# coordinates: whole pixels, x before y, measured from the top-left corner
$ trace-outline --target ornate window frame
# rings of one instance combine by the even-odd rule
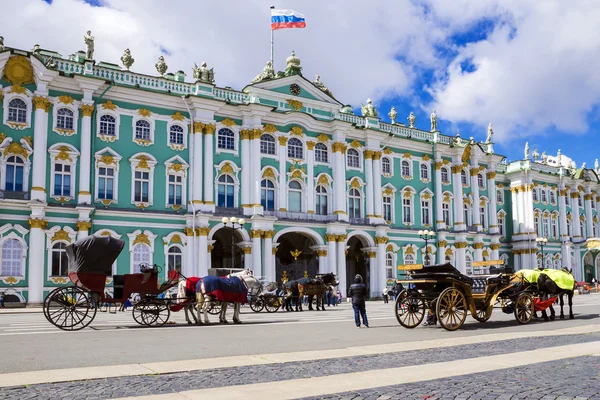
[[[151,117],[151,114],[152,113],[140,110],[132,117],[132,142],[133,142],[140,146],[147,147],[151,145],[155,144],[155,119]],[[136,125],[138,121],[147,121],[150,125],[150,140],[140,139],[136,138]]]
[[[79,109],[82,102],[74,100],[71,96],[64,95],[52,98],[53,107],[52,114],[52,123],[53,131],[59,135],[64,136],[70,136],[78,134],[79,114]],[[57,127],[58,119],[58,110],[64,108],[70,110],[73,114],[73,129],[67,129]]]
[[[409,157],[403,157],[401,160],[400,171],[401,175],[404,180],[412,180],[414,175],[413,170],[413,163],[411,158]],[[404,172],[403,168],[404,166],[404,162],[407,162],[408,169],[409,173],[409,175],[405,175]]]
[[[331,147],[328,142],[324,142],[320,141],[316,143],[315,142],[315,147],[313,150],[314,161],[315,165],[320,165],[330,167],[331,165],[332,160],[331,151]],[[327,157],[327,162],[319,161],[317,161],[316,154],[316,146],[320,144],[324,146],[325,146]],[[287,152],[287,148],[286,146],[286,150]]]
[[[66,202],[75,198],[77,179],[78,178],[77,171],[77,160],[80,154],[78,150],[73,146],[67,143],[58,143],[51,146],[48,150],[50,154],[50,185],[49,189],[50,193],[50,197],[62,203]],[[70,192],[68,196],[59,196],[54,194],[55,175],[54,170],[56,164],[60,164],[69,165],[71,169],[70,173],[71,177]]]
[[[409,265],[416,264],[418,260],[417,258],[419,250],[417,246],[413,244],[409,244],[409,245],[403,247],[402,250],[403,254],[402,256],[404,265]],[[412,257],[411,262],[407,262],[407,256],[411,256]]]
[[[33,153],[33,149],[25,138],[23,138],[18,142],[13,141],[11,137],[6,137],[0,144],[0,154],[3,154],[0,158],[0,190],[6,190],[6,176],[7,160],[12,156],[19,157],[23,162],[23,192],[29,192],[30,188],[29,183],[31,167],[31,154]]]
[[[307,150],[306,142],[304,138],[305,137],[292,136],[294,137],[289,137],[286,143],[285,148],[285,159],[289,161],[291,161],[295,160],[304,163],[307,161],[307,155],[308,157]],[[302,146],[302,158],[297,158],[289,157],[289,148],[291,139],[295,139],[299,140]]]
[[[466,212],[466,220],[463,221],[464,223],[467,227],[472,227],[473,225],[473,207],[472,200],[470,194],[468,195],[463,195],[463,208],[462,212],[464,217]]]
[[[358,171],[362,172],[364,163],[363,158],[363,153],[361,149],[348,146],[345,153],[345,162],[346,170],[351,170]],[[358,167],[354,166],[350,166],[349,161],[349,155],[350,151],[353,151],[357,153],[358,157]]]
[[[477,178],[478,186],[479,190],[481,190],[485,191],[487,187],[486,177],[484,172],[478,172],[477,174]],[[482,184],[482,185],[480,184],[481,182]]]
[[[48,262],[46,264],[46,280],[51,281],[55,284],[59,284],[60,283],[65,284],[69,282],[68,276],[56,276],[52,275],[52,247],[58,243],[63,243],[67,246],[73,243],[77,237],[77,232],[70,227],[64,225],[64,227],[57,225],[45,231],[46,237],[46,244],[47,258]]]
[[[440,177],[442,184],[447,186],[451,184],[451,172],[450,167],[446,166],[442,166],[440,169]],[[443,175],[443,171],[446,171],[446,177],[449,179],[445,180],[443,179],[444,173]]]
[[[434,226],[433,215],[433,200],[434,196],[432,192],[427,188],[419,192],[419,198],[420,202],[419,206],[420,210],[420,218],[421,226],[428,228]],[[429,212],[429,224],[425,224],[423,221],[423,207],[421,202],[426,201],[429,203],[427,209]]]
[[[497,212],[497,223],[501,231],[499,232],[503,238],[507,236],[506,227],[506,221],[507,213],[502,209]]]
[[[485,230],[489,228],[489,203],[490,203],[488,198],[484,196],[481,196],[479,202],[477,211],[480,215],[480,224],[482,228],[482,230]],[[481,220],[481,212],[480,208],[482,208],[483,206],[483,216],[484,218],[485,219]]]
[[[470,187],[470,173],[468,169],[463,167],[460,173],[460,181],[463,188],[467,188]],[[463,177],[465,177],[465,179],[463,182]]]
[[[131,167],[131,203],[140,208],[146,208],[153,205],[154,177],[155,167],[158,162],[152,155],[148,153],[141,152],[135,154],[129,159]],[[147,202],[135,200],[135,172],[149,172],[148,199]]]
[[[383,202],[383,198],[389,198],[391,207],[391,219],[386,221],[386,223],[391,224],[395,224],[396,218],[396,209],[395,205],[397,189],[391,184],[389,183],[382,187],[382,194],[381,192],[382,198],[382,217],[384,217],[384,211],[385,205]]]
[[[154,243],[157,236],[148,230],[141,231],[143,230],[138,229],[131,233],[127,234],[129,241],[130,263],[130,269],[129,273],[134,273],[134,255],[135,247],[139,245],[145,245],[149,246],[150,250],[150,265],[153,265],[154,261],[154,257],[155,247]]]
[[[186,257],[187,253],[186,251],[187,241],[187,236],[179,232],[172,232],[162,238],[163,240],[164,266],[163,271],[164,269],[165,279],[167,278],[169,270],[168,269],[168,263],[169,251],[171,247],[176,247],[181,250],[182,264],[182,269],[184,269],[187,261]]]
[[[495,192],[496,197],[496,201],[497,205],[504,205],[505,195],[503,188],[501,187],[496,187],[496,194]]]
[[[13,85],[0,90],[3,94],[3,124],[17,130],[23,130],[32,127],[32,112],[33,114],[32,94],[29,90],[19,86],[20,88],[25,89],[20,93],[15,91]],[[27,105],[26,118],[26,122],[24,123],[12,122],[8,121],[8,110],[10,101],[16,98],[21,99]]]
[[[271,189],[274,190],[274,207],[273,211],[279,210],[279,195],[278,197],[279,192],[278,177],[278,173],[277,176],[262,176],[260,181],[261,201],[262,203],[262,192],[264,189],[262,186],[262,181],[266,180],[272,183],[274,187]]]
[[[167,122],[166,139],[166,145],[170,148],[175,151],[182,151],[188,147],[188,125],[182,121],[174,120],[170,120]],[[170,143],[170,131],[172,126],[178,126],[183,129],[183,144],[176,144]],[[237,156],[237,152],[238,146],[237,142],[239,139],[239,134],[234,129],[234,135],[236,143],[235,146],[236,151],[235,153]],[[223,148],[218,150],[224,150]]]
[[[301,192],[300,213],[307,213],[307,186],[304,179],[296,178],[291,178],[287,183],[285,188],[287,193],[286,196],[287,201],[286,208],[290,212],[299,212],[297,211],[291,211],[290,204],[290,190],[296,191],[296,189],[290,189],[290,185],[293,181],[299,183]]]
[[[269,158],[278,159],[279,157],[279,147],[277,136],[273,133],[264,131],[261,135],[258,140],[260,141],[260,154],[261,158]],[[273,154],[268,153],[264,153],[262,152],[262,148],[263,136],[268,136],[272,138],[273,140],[273,144],[275,149]]]
[[[384,155],[381,158],[381,172],[384,177],[389,178],[393,177],[394,175],[394,161],[392,156]],[[390,171],[388,172],[384,172],[383,165],[384,160],[388,160],[390,167]]]
[[[26,265],[28,253],[28,244],[24,237],[29,233],[29,230],[18,224],[12,224],[8,223],[0,227],[0,280],[6,284],[10,278],[12,278],[10,283],[15,284],[27,277]],[[2,262],[2,247],[6,241],[12,239],[16,240],[21,244],[22,252],[22,258],[21,262],[20,275],[14,276],[2,275],[1,260]]]
[[[182,207],[185,207],[187,203],[187,173],[189,166],[180,156],[175,156],[164,162],[165,168],[165,208],[172,208],[176,210]],[[177,205],[169,204],[169,175],[173,175],[182,177],[182,205]]]
[[[108,147],[102,149],[95,153],[95,183],[94,202],[102,202],[106,207],[112,203],[118,204],[119,169],[119,164],[122,158],[120,155]],[[112,168],[116,171],[113,178],[113,199],[108,200],[106,199],[99,199],[98,195],[99,181],[99,168]]]
[[[214,167],[216,171],[214,181],[214,187],[213,185],[215,203],[217,203],[218,195],[219,176],[224,175],[228,175],[232,177],[234,182],[234,202],[233,207],[235,208],[239,207],[240,201],[239,196],[240,186],[239,173],[241,170],[233,161],[225,160],[219,164]]]
[[[442,210],[441,221],[443,221],[446,225],[446,229],[449,229],[453,224],[453,203],[454,197],[452,192],[448,191],[444,192],[443,191],[442,206]],[[443,210],[444,204],[447,204],[448,208],[449,224],[446,224],[446,222],[443,216]]]
[[[419,178],[423,183],[427,183],[431,182],[431,162],[422,161],[420,162],[419,163]],[[426,170],[427,178],[423,178],[421,175],[422,169],[424,166]]]
[[[215,136],[215,143],[214,148],[215,154],[219,154],[224,153],[233,154],[238,157],[240,145],[240,127],[237,125],[227,124],[223,124],[221,121],[216,123]],[[218,144],[219,134],[222,129],[227,129],[232,131],[234,135],[234,149],[229,149],[219,148]]]
[[[401,220],[403,225],[410,227],[415,225],[414,209],[415,211],[414,197],[416,194],[416,190],[409,186],[405,186],[401,191],[402,195],[400,209],[401,207]],[[406,222],[404,218],[404,200],[406,199],[410,200],[409,208],[410,210],[410,221]]]
[[[96,117],[96,137],[104,142],[108,142],[112,143],[119,140],[120,134],[120,108],[112,103],[111,101],[107,101],[107,102],[99,105]],[[108,115],[112,116],[115,120],[115,136],[100,134],[101,116]]]

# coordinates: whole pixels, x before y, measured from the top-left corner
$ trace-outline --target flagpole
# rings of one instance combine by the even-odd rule
[[[274,31],[271,27],[271,66],[274,70]],[[270,8],[272,10],[276,7],[272,5]]]

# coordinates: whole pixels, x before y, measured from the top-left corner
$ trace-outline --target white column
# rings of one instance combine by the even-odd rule
[[[572,266],[572,272],[575,278],[576,282],[578,281],[582,281],[583,277],[583,272],[581,252],[581,245],[577,244],[573,246],[573,249],[575,265]]]
[[[513,236],[519,234],[519,214],[518,189],[517,187],[510,187],[511,197],[511,204],[512,212],[511,210],[512,218]]]
[[[464,221],[463,204],[463,193],[461,179],[462,164],[459,164],[452,167],[453,186],[454,202],[454,231],[462,231],[466,230],[466,221]]]
[[[209,242],[208,240],[207,253],[207,269],[213,268],[212,267],[212,256],[211,252],[212,252],[214,246],[213,246],[216,241],[214,240],[210,240]]]
[[[346,247],[346,235],[337,235],[337,253],[336,257],[337,261],[337,275],[340,282],[339,289],[344,299],[346,298],[347,288],[348,290],[346,279],[346,253],[345,255]]]
[[[317,143],[309,141],[307,143],[307,173],[308,177],[307,182],[307,214],[314,214],[315,210],[315,201],[314,168],[314,148]]]
[[[467,244],[466,239],[466,233],[456,234],[455,243],[456,250],[455,259],[456,267],[461,273],[466,273],[466,248]]]
[[[44,215],[43,209],[32,209],[31,217],[28,222],[30,227],[29,235],[28,276],[28,303],[37,305],[43,303],[44,271],[44,235],[44,230],[47,225],[47,221],[43,219]]]
[[[529,228],[526,226],[527,212],[527,208],[525,200],[525,190],[521,186],[517,195],[518,199],[519,215],[519,232],[522,234],[529,234],[530,232]]]
[[[566,200],[565,196],[568,196],[568,191],[563,187],[559,187],[558,193],[559,193],[558,199],[559,205],[559,230],[560,230],[559,234],[562,241],[568,241],[569,239],[567,228],[567,217],[566,204]]]
[[[268,231],[264,233],[264,259],[265,263],[264,270],[264,277],[270,281],[275,281],[276,277],[272,253],[273,246],[272,245],[272,239],[274,235],[274,231]]]
[[[492,249],[491,259],[494,260],[498,260],[500,259],[499,254],[500,243],[493,243],[490,245],[491,251]],[[491,240],[496,241],[494,240],[499,240],[498,238],[494,238]]]
[[[471,208],[472,214],[473,224],[477,232],[481,232],[483,229],[482,222],[480,217],[479,210],[480,198],[479,194],[478,175],[479,170],[477,164],[472,162],[470,171],[471,189],[471,194],[473,198],[473,204]]]
[[[365,169],[366,191],[366,217],[371,218],[375,217],[374,210],[374,201],[373,178],[373,159],[372,161],[373,154],[373,150],[367,150],[364,152],[365,164]]]
[[[333,169],[334,203],[334,214],[345,216],[347,216],[346,207],[346,199],[345,188],[346,184],[344,162],[344,155],[346,146],[342,143],[333,143],[333,163],[334,161]],[[346,217],[341,219],[347,219]]]
[[[522,269],[521,264],[521,258],[519,254],[520,250],[515,250],[513,251],[514,267],[515,271]]]
[[[437,238],[438,242],[437,246],[438,248],[437,252],[438,264],[442,264],[445,263],[445,255],[447,243],[446,238],[446,233],[444,232],[438,232]]]
[[[378,290],[378,282],[380,270],[379,269],[379,261],[378,263],[379,256],[377,251],[371,251],[366,252],[369,258],[370,273],[369,274],[369,286],[371,299],[379,295]]]
[[[319,272],[320,274],[324,274],[330,272],[329,270],[328,259],[328,250],[326,249],[320,249],[316,251],[316,252],[319,258]]]
[[[215,124],[205,124],[204,149],[204,202],[206,211],[214,211],[215,207],[214,196],[215,191],[213,174],[214,174],[213,156],[214,154],[213,145],[215,128]]]
[[[581,240],[581,231],[580,210],[578,201],[579,195],[576,187],[575,190],[571,192],[571,205],[572,219],[573,217],[572,224],[572,236],[575,242]],[[577,257],[574,258],[577,259]]]
[[[46,164],[47,156],[48,114],[50,103],[46,97],[40,96],[34,96],[33,101],[35,108],[34,134],[33,145],[33,166],[32,177],[31,200],[38,200],[42,202],[46,202],[46,175],[47,168]]]
[[[566,241],[561,244],[562,261],[562,267],[567,268],[572,268],[571,261],[571,242],[567,241]]]
[[[377,276],[376,286],[372,288],[372,296],[381,296],[384,288],[387,284],[386,269],[386,248],[387,238],[382,238],[377,242],[377,259],[376,257],[377,272],[376,276]],[[395,266],[393,268],[395,271]],[[376,291],[373,293],[374,289]]]
[[[373,179],[374,207],[374,211],[376,218],[383,218],[382,209],[382,202],[381,179],[381,161],[382,152],[373,152]]]
[[[251,208],[250,193],[253,184],[250,180],[250,172],[251,168],[250,157],[250,131],[245,129],[241,131],[241,160],[242,164],[241,203],[241,207],[246,208]]]
[[[195,240],[194,232],[192,227],[185,227],[184,231],[186,235],[187,242],[186,251],[186,255],[184,264],[182,270],[183,275],[188,276],[193,276],[193,268],[198,262],[195,252],[197,253],[197,248],[198,244]]]
[[[495,179],[496,173],[494,164],[490,164],[491,171],[487,173],[487,185],[489,197],[489,228],[489,233],[494,234],[499,233],[499,230],[497,216],[497,192],[498,188],[496,186]],[[498,258],[492,258],[495,260]]]
[[[262,232],[259,230],[251,230],[252,246],[252,263],[251,267],[254,275],[260,277],[264,276],[263,273],[261,255],[261,236]]]
[[[202,124],[194,122],[194,135],[192,135],[194,160],[192,179],[192,200],[194,204],[202,204],[202,193],[203,163],[203,147]]]
[[[442,159],[438,158],[435,163],[435,184],[434,193],[436,209],[436,218],[437,216],[436,226],[438,230],[442,229],[446,229],[445,223],[443,219],[443,211],[442,207],[443,201],[443,195],[441,170],[443,163]]]
[[[328,267],[327,271],[338,275],[337,268],[336,257],[337,253],[336,242],[336,235],[332,234],[326,234],[326,239],[328,247],[327,255]],[[339,275],[338,278],[339,280]]]
[[[279,211],[287,211],[287,184],[286,179],[287,173],[286,163],[287,155],[286,148],[287,138],[284,136],[280,136],[279,139]]]
[[[208,270],[210,262],[210,255],[208,252],[208,240],[207,236],[210,230],[208,227],[199,229],[198,244],[198,254],[197,265],[193,265],[193,272],[198,274],[199,277],[203,277],[208,275]]]
[[[585,204],[586,226],[587,237],[594,237],[593,226],[593,220],[592,203],[593,195],[590,193],[586,193],[584,199],[585,199],[584,206]]]
[[[77,236],[77,240],[79,240],[89,236],[89,231],[91,228],[91,224],[88,219],[87,221],[80,221],[76,222],[76,226],[78,231]]]
[[[253,129],[250,138],[250,146],[251,151],[250,158],[252,166],[250,170],[252,175],[250,179],[251,188],[250,189],[251,196],[250,200],[253,208],[257,213],[262,214],[262,207],[260,195],[261,165],[260,142],[260,137],[262,133],[262,129]]]
[[[533,201],[533,184],[526,184],[526,191],[522,194],[524,195],[525,213],[526,218],[525,221],[527,232],[531,233],[535,232],[534,220]]]
[[[92,204],[90,189],[91,165],[92,161],[91,148],[91,116],[93,112],[93,104],[82,104],[81,108],[82,118],[80,136],[80,155],[79,178],[79,183],[78,204]]]

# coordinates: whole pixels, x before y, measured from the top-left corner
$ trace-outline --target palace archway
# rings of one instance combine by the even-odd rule
[[[307,276],[312,278],[316,276],[319,270],[319,262],[317,254],[311,247],[318,244],[315,238],[304,232],[287,232],[277,238],[278,244],[275,260],[276,264],[276,280],[280,283],[284,280],[295,280]]]
[[[227,227],[222,227],[213,234],[212,240],[215,240],[211,254],[211,268],[244,268],[244,255],[243,250],[238,244],[243,241],[243,237],[240,231]]]
[[[363,281],[367,286],[367,292],[370,293],[370,275],[371,271],[370,264],[370,259],[367,253],[363,249],[369,246],[369,244],[366,239],[361,236],[357,235],[349,238],[347,244],[348,248],[346,256],[346,289],[349,288],[353,281],[356,274],[361,274]]]

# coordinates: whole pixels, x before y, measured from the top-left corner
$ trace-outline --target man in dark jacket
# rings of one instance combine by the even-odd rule
[[[367,294],[367,288],[363,281],[361,275],[357,274],[354,279],[354,282],[349,289],[347,294],[348,298],[352,298],[353,310],[354,308],[355,321],[357,328],[360,328],[360,324],[359,311],[363,322],[364,326],[369,327],[366,312],[365,301]]]

